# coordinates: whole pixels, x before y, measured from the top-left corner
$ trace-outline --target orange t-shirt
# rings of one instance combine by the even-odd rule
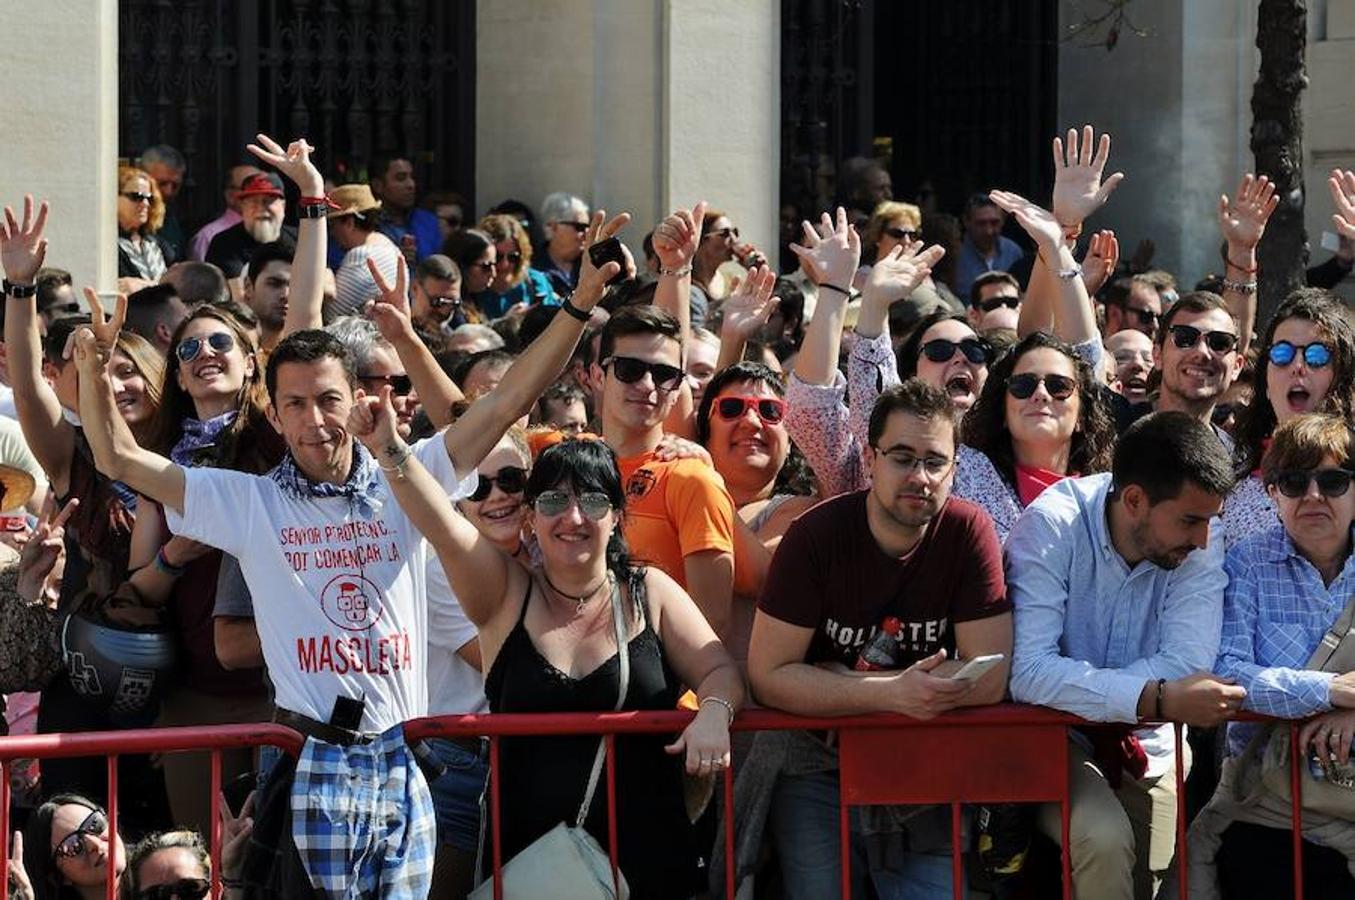
[[[733,553],[733,503],[718,473],[698,459],[684,459],[662,462],[651,452],[618,460],[626,497],[624,534],[634,560],[659,568],[686,588],[684,560],[689,554],[710,550]]]

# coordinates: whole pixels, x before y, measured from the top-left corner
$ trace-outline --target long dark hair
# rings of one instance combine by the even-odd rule
[[[1037,331],[1027,336],[992,366],[980,397],[961,422],[962,439],[965,444],[984,453],[1009,485],[1016,485],[1015,456],[1005,408],[1008,382],[1018,361],[1026,354],[1041,349],[1052,349],[1072,361],[1078,386],[1079,405],[1078,428],[1071,437],[1068,464],[1069,474],[1085,475],[1110,471],[1115,435],[1113,424],[1100,398],[1100,393],[1090,366],[1078,356],[1070,345],[1044,332]]]
[[[25,828],[23,864],[32,884],[37,900],[58,900],[62,898],[79,896],[65,880],[57,866],[52,849],[52,824],[57,808],[66,805],[77,805],[85,807],[91,811],[104,811],[102,806],[86,797],[72,793],[59,793],[50,797],[33,812]],[[109,833],[110,853],[115,852],[114,843],[117,837]]]
[[[763,363],[743,361],[729,366],[716,373],[707,385],[697,412],[696,427],[697,442],[707,447],[710,439],[710,420],[715,399],[727,385],[743,383],[753,383],[767,386],[777,397],[785,399],[785,388],[778,373]],[[772,493],[810,496],[815,493],[815,477],[803,455],[792,441],[786,458],[778,471]]]
[[[193,399],[179,384],[177,376],[180,369],[177,347],[189,325],[201,319],[212,319],[224,325],[232,335],[246,358],[255,358],[254,372],[245,377],[235,399],[237,418],[222,434],[217,443],[214,466],[234,468],[241,435],[249,428],[272,428],[265,419],[266,395],[264,388],[264,370],[249,333],[235,317],[220,307],[204,305],[194,310],[174,331],[164,373],[161,401],[151,425],[149,447],[162,455],[168,455],[183,434],[183,420],[198,416]]]
[[[1327,290],[1303,287],[1291,293],[1276,312],[1267,327],[1257,359],[1252,400],[1239,415],[1235,432],[1234,466],[1239,479],[1259,467],[1263,452],[1263,442],[1270,437],[1278,421],[1267,393],[1269,354],[1278,325],[1289,319],[1301,319],[1314,323],[1332,346],[1334,373],[1333,379],[1320,408],[1315,411],[1329,414],[1349,422],[1355,412],[1355,333],[1346,317],[1345,305]]]
[[[948,320],[958,321],[974,332],[972,324],[962,315],[950,312],[947,308],[939,308],[920,320],[906,339],[899,347],[897,353],[898,373],[901,382],[916,375],[923,337],[928,330],[937,323]]]
[[[626,497],[615,453],[607,444],[594,439],[567,438],[543,451],[533,465],[524,494],[525,503],[532,505],[541,493],[567,485],[577,493],[593,491],[605,494],[618,514],[618,522],[610,537],[606,550],[606,566],[619,583],[628,584],[641,572],[631,564],[629,548],[622,533],[620,521],[625,509]]]

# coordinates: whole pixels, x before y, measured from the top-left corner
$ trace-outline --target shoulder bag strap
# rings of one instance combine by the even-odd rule
[[[1355,625],[1355,598],[1352,598],[1334,624],[1325,634],[1308,661],[1306,668],[1313,670],[1325,670],[1327,665],[1337,653]]]
[[[611,594],[611,602],[614,628],[618,647],[619,679],[619,694],[614,710],[619,711],[623,708],[629,685],[629,650],[626,636],[628,631],[624,621],[619,586],[613,578]],[[574,824],[576,828],[582,828],[590,808],[605,759],[606,739],[605,735],[600,737],[585,795]]]

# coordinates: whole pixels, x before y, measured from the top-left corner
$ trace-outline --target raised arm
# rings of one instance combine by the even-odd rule
[[[722,308],[720,343],[720,350],[716,365],[717,372],[742,360],[746,345],[766,323],[780,300],[772,294],[776,279],[776,273],[768,267],[754,267],[741,282],[737,290],[724,301]]]
[[[989,195],[997,205],[1013,215],[1034,241],[1058,282],[1054,305],[1054,323],[1057,336],[1071,344],[1079,344],[1095,340],[1099,335],[1086,287],[1081,277],[1082,271],[1066,242],[1063,228],[1050,212],[1016,194],[994,190]]]
[[[396,500],[415,528],[426,537],[437,553],[458,599],[469,618],[478,626],[483,626],[501,606],[508,584],[510,560],[456,511],[444,488],[422,465],[399,436],[394,410],[390,402],[390,385],[385,385],[378,396],[362,396],[357,399],[350,414],[349,430],[371,452],[386,475]]]
[[[654,230],[653,247],[660,261],[660,274],[654,297],[654,304],[673,315],[680,323],[683,348],[690,345],[690,301],[692,262],[700,243],[702,222],[708,205],[704,200],[698,202],[691,211],[680,209],[664,219]]]
[[[529,412],[543,391],[557,379],[568,363],[592,309],[601,300],[607,281],[621,270],[617,263],[609,262],[600,269],[594,266],[587,249],[594,242],[612,237],[630,220],[629,214],[623,213],[604,223],[605,211],[599,210],[594,213],[586,236],[584,253],[581,257],[578,285],[572,297],[565,301],[546,329],[513,364],[495,389],[477,400],[445,433],[446,445],[457,472],[470,472],[493,447],[512,423]]]
[[[824,213],[817,231],[807,220],[802,224],[804,244],[792,244],[791,248],[806,264],[818,287],[818,301],[796,361],[796,376],[807,384],[826,386],[833,384],[837,370],[842,331],[851,281],[860,261],[860,240],[854,227],[848,225],[845,210],[839,206],[834,220]]]
[[[1273,183],[1265,176],[1257,177],[1247,173],[1240,183],[1235,201],[1231,202],[1226,194],[1220,197],[1218,212],[1221,230],[1226,243],[1225,279],[1222,296],[1239,327],[1239,357],[1246,354],[1255,329],[1256,307],[1257,261],[1256,250],[1269,218],[1278,205],[1279,199]]]
[[[182,469],[167,459],[140,446],[117,409],[112,385],[107,368],[119,329],[125,318],[127,298],[119,294],[114,315],[107,321],[97,294],[87,288],[85,292],[92,311],[92,324],[78,329],[72,338],[74,360],[79,372],[80,413],[86,437],[93,453],[97,469],[109,478],[123,482],[137,492],[181,514],[184,508],[185,478]]]
[[[60,403],[55,392],[42,375],[42,353],[35,296],[17,297],[7,290],[5,299],[4,334],[9,378],[24,438],[58,495],[64,495],[68,488],[69,470],[74,448],[74,429],[63,417]],[[26,292],[44,262],[47,246],[44,234],[49,208],[44,200],[34,217],[33,196],[25,195],[22,219],[17,220],[11,207],[6,206],[0,225],[0,260],[6,280]]]
[[[408,268],[402,256],[397,261],[396,283],[392,285],[386,281],[375,260],[369,257],[366,264],[378,290],[378,295],[371,305],[369,315],[384,338],[395,348],[421,404],[435,428],[444,428],[453,421],[452,408],[465,399],[464,394],[437,362],[431,351],[419,337],[413,326],[408,291]]]
[[[894,247],[885,257],[874,264],[862,288],[862,303],[855,331],[860,338],[873,339],[884,333],[887,327],[889,309],[894,303],[907,299],[926,278],[945,253],[944,247],[935,244],[924,250],[921,241],[908,241]]]
[[[323,281],[327,238],[327,219],[323,216],[312,218],[302,215],[299,220],[298,239],[294,253],[287,311],[279,340],[298,330],[322,328]],[[260,133],[255,136],[259,144],[247,144],[247,149],[262,161],[276,168],[296,184],[303,200],[324,198],[324,179],[309,158],[313,149],[303,137],[293,141],[285,150],[267,135]]]

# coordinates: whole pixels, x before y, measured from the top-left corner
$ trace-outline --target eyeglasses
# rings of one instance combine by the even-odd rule
[[[204,879],[195,879],[183,878],[170,883],[145,888],[135,895],[136,900],[201,900],[207,896],[211,886],[209,881]]]
[[[1310,484],[1316,482],[1319,493],[1324,497],[1331,498],[1342,496],[1349,490],[1354,473],[1349,470],[1340,468],[1307,470],[1288,470],[1275,473],[1270,480],[1284,496],[1293,499],[1303,497],[1308,491]]]
[[[958,342],[942,339],[935,339],[921,345],[920,354],[935,363],[944,363],[952,358],[958,349],[970,363],[977,365],[988,365],[992,360],[992,349],[986,342],[976,338],[966,338]]]
[[[934,455],[924,456],[918,456],[907,450],[896,448],[885,450],[875,447],[874,449],[895,467],[906,473],[910,473],[915,470],[920,470],[925,477],[932,480],[939,479],[947,470],[953,461],[948,458]]]
[[[1018,296],[1006,296],[1004,295],[990,298],[980,302],[979,306],[985,313],[990,312],[1004,306],[1011,309],[1017,309],[1020,305],[1022,299]]]
[[[909,241],[917,239],[918,232],[914,230],[894,227],[887,227],[882,230],[885,234],[899,241]]]
[[[581,234],[588,230],[588,223],[584,222],[577,222],[570,221],[566,222],[555,222],[556,225],[573,229],[577,233]]]
[[[661,363],[652,363],[634,358],[622,356],[613,356],[603,360],[601,365],[604,370],[609,368],[619,381],[626,384],[633,384],[638,382],[648,373],[651,377],[656,389],[665,392],[678,389],[684,374],[682,370],[674,366]]]
[[[1139,325],[1144,326],[1155,326],[1160,318],[1160,314],[1146,308],[1131,307],[1127,305],[1123,307],[1125,314],[1133,314],[1137,319]]]
[[[504,494],[519,494],[525,490],[528,474],[524,468],[511,466],[504,466],[493,475],[478,474],[478,481],[475,489],[467,499],[477,502],[483,501],[490,495],[492,488],[496,485]]]
[[[1323,368],[1331,363],[1333,350],[1329,345],[1321,342],[1315,342],[1299,347],[1287,341],[1281,341],[1272,345],[1267,353],[1270,363],[1280,367],[1286,367],[1290,365],[1301,350],[1304,362],[1309,368]]]
[[[575,505],[584,516],[595,522],[600,521],[613,509],[611,501],[606,494],[599,492],[585,492],[576,496],[563,490],[547,490],[538,495],[532,504],[538,514],[548,517],[555,517],[564,513],[571,505]]]
[[[226,354],[235,347],[235,339],[229,332],[214,332],[205,338],[197,337],[184,338],[177,346],[175,352],[181,363],[190,363],[199,356],[205,344],[218,354]]]
[[[732,226],[708,233],[703,237],[719,237],[722,239],[730,239],[728,238],[738,239],[740,235],[738,228]]]
[[[742,418],[749,409],[753,409],[764,424],[778,424],[783,421],[788,406],[784,399],[753,396],[721,396],[715,402],[715,410],[722,419],[732,421]]]
[[[504,254],[500,254],[497,258],[497,263],[508,263],[515,267],[520,263],[523,257],[520,252],[515,251]]]
[[[357,379],[363,383],[364,388],[370,385],[378,388],[385,383],[391,385],[393,396],[406,396],[412,391],[412,382],[408,374],[398,375],[367,375],[359,374]]]
[[[1077,389],[1077,381],[1071,377],[1055,374],[1022,373],[1010,377],[1007,386],[1008,392],[1014,399],[1025,400],[1031,397],[1039,385],[1043,384],[1050,397],[1060,401],[1068,399]]]
[[[65,836],[55,847],[52,852],[53,861],[63,858],[71,859],[78,858],[86,852],[87,846],[84,838],[88,836],[101,837],[107,834],[109,825],[106,815],[100,810],[94,809],[88,815],[75,830]]]
[[[1225,354],[1232,351],[1236,347],[1238,340],[1238,335],[1223,331],[1213,331],[1203,332],[1199,329],[1188,325],[1174,325],[1169,328],[1174,346],[1180,349],[1191,349],[1197,346],[1202,335],[1209,350],[1218,354]]]
[[[148,203],[152,202],[154,198],[152,194],[137,192],[125,192],[121,195],[135,203]]]

